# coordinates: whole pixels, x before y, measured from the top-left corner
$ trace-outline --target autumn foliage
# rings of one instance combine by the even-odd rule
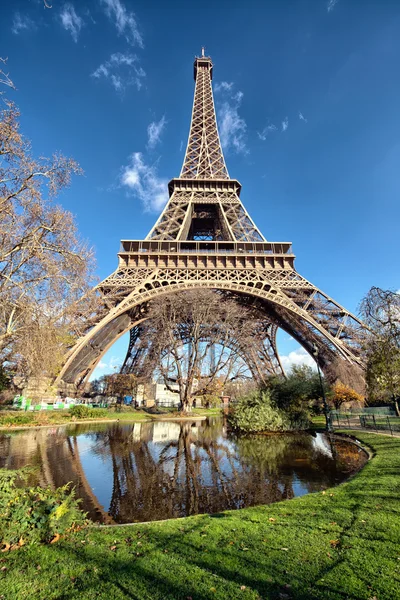
[[[336,409],[340,409],[341,405],[345,403],[356,402],[360,404],[364,404],[364,398],[349,386],[342,383],[343,382],[338,381],[332,388],[332,395],[331,399]]]

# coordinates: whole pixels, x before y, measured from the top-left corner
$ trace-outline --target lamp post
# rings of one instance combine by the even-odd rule
[[[313,349],[312,353],[315,358],[316,363],[318,372],[322,395],[323,399],[324,413],[326,421],[326,431],[331,432],[332,428],[330,419],[328,406],[326,398],[325,391],[323,383],[320,369],[318,361],[319,350],[315,342],[313,345]]]

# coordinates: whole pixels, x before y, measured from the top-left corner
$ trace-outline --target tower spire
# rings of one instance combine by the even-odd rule
[[[230,179],[225,163],[217,127],[211,80],[212,80],[213,64],[211,58],[205,56],[203,46],[201,57],[196,57],[194,64],[194,77],[196,82],[194,96],[191,125],[186,153],[181,172],[180,177],[186,179]]]
[[[230,178],[225,163],[218,132],[211,84],[213,65],[211,58],[204,55],[204,48],[202,48],[202,56],[195,59],[194,66],[195,89],[191,125],[186,153],[180,177],[169,182],[170,199],[146,239],[159,240],[200,240],[261,242],[265,240],[245,209],[239,198],[241,186],[237,180]]]

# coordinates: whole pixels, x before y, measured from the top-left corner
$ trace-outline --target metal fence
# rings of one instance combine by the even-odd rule
[[[340,413],[337,411],[332,411],[330,415],[332,427],[353,429],[358,428],[373,430],[377,432],[388,431],[393,435],[397,432],[400,432],[400,417],[395,416],[392,414],[377,413],[369,414],[367,413],[356,415],[348,413]]]

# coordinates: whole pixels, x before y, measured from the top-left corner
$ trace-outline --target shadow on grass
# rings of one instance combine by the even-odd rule
[[[182,520],[120,528],[92,529],[82,532],[69,541],[50,547],[32,548],[10,555],[8,576],[15,576],[15,585],[4,590],[5,598],[19,599],[30,597],[40,600],[59,599],[120,598],[140,600],[204,600],[219,599],[368,600],[374,597],[384,600],[400,597],[400,584],[398,574],[398,550],[400,543],[399,495],[400,491],[400,441],[363,435],[363,439],[375,447],[377,455],[356,477],[324,494],[318,493],[271,505],[230,512],[199,516]],[[35,564],[40,561],[41,571],[35,571]]]

